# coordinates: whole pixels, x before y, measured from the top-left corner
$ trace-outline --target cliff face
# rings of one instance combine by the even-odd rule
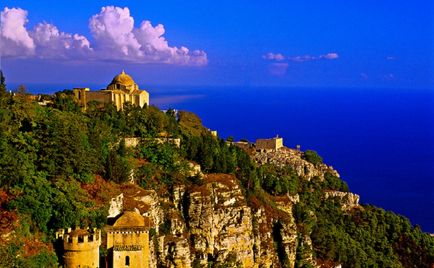
[[[275,201],[279,208],[270,213],[270,208],[249,205],[235,177],[224,174],[210,174],[205,176],[202,185],[189,187],[181,186],[174,186],[171,197],[158,197],[154,191],[146,191],[138,192],[134,195],[124,193],[124,204],[140,204],[148,209],[143,215],[151,216],[156,224],[156,232],[151,235],[151,267],[206,267],[210,262],[215,265],[224,264],[230,267],[281,267],[281,263],[294,268],[297,239],[297,235],[295,223],[292,213],[292,205],[297,202],[296,197],[285,197]]]
[[[171,188],[169,196],[160,196],[154,191],[139,190],[136,186],[124,187],[123,192],[123,206],[119,203],[120,197],[113,199],[111,211],[118,211],[123,207],[129,209],[134,208],[154,221],[155,227],[151,234],[151,267],[205,267],[211,264],[216,266],[224,264],[228,267],[295,267],[296,256],[302,254],[303,263],[318,267],[312,255],[312,244],[309,235],[299,233],[293,215],[293,207],[299,200],[298,195],[273,197],[267,195],[273,205],[265,205],[253,196],[246,199],[238,180],[232,175],[222,174],[208,174],[203,176],[201,185],[176,185]],[[316,176],[323,178],[326,171],[338,177],[338,173],[331,167],[321,164],[316,166],[303,159],[299,151],[283,148],[272,152],[257,152],[252,156],[259,165],[266,163],[277,165],[290,165],[302,179],[309,180]],[[341,202],[343,210],[348,210],[358,205],[358,195],[335,191],[323,192],[323,199],[334,198]],[[302,253],[296,252],[300,246],[304,249]]]
[[[222,175],[207,175],[206,182],[203,186],[193,188],[189,193],[186,193],[186,200],[184,210],[187,214],[187,222],[190,232],[190,238],[196,257],[196,261],[204,265],[211,261],[218,263],[232,262],[237,263],[244,267],[253,267],[252,215],[250,207],[248,207],[239,187],[232,176],[220,174]]]
[[[265,164],[273,164],[279,166],[283,166],[287,165],[292,167],[295,171],[299,177],[309,180],[315,177],[319,177],[320,179],[324,179],[324,174],[329,173],[339,178],[338,172],[331,167],[325,164],[321,164],[315,165],[303,159],[303,153],[297,150],[292,149],[285,147],[283,147],[275,151],[271,150],[254,151],[252,158],[260,165]]]

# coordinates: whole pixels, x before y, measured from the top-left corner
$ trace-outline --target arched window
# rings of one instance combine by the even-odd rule
[[[125,260],[125,264],[126,266],[130,266],[130,257],[128,256],[126,256]]]

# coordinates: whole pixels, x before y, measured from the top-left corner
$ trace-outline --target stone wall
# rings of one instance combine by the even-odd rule
[[[232,143],[232,144],[241,149],[247,152],[248,151],[250,150],[251,146],[249,142],[239,141],[237,142]]]
[[[265,139],[257,139],[256,142],[256,149],[259,150],[276,150],[282,147],[283,147],[283,138],[275,137],[277,138]]]
[[[132,148],[136,147],[139,143],[140,142],[140,138],[134,137],[127,137],[129,138],[124,138],[125,142],[125,146],[128,148]]]
[[[139,144],[142,140],[144,141],[155,142],[158,144],[162,144],[167,143],[172,144],[178,148],[179,148],[181,144],[181,140],[178,138],[144,138],[144,139],[136,137],[129,137],[125,138],[125,145],[127,148],[134,147],[138,146]]]
[[[133,93],[129,93],[118,90],[113,91],[111,90],[106,90],[90,91],[89,88],[77,88],[73,90],[75,98],[79,105],[87,109],[87,103],[92,101],[96,101],[102,104],[107,103],[112,103],[116,106],[117,110],[122,110],[124,103],[128,102],[132,104],[137,106],[142,107],[146,104],[149,104],[149,93],[143,90],[138,90]]]

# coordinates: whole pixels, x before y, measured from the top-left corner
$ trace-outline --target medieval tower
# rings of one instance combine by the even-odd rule
[[[138,213],[134,211],[125,211],[116,221],[113,225],[106,227],[107,237],[107,246],[109,257],[109,267],[116,267],[145,268],[149,267],[149,229],[151,225],[150,219],[142,216]]]
[[[71,230],[71,227],[66,230],[62,229],[56,232],[56,238],[63,242],[63,267],[68,268],[86,267],[93,268],[99,268],[99,247],[101,244],[101,231],[96,229],[88,230],[90,229],[79,229]]]

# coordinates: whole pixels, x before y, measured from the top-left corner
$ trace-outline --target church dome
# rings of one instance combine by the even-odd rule
[[[114,77],[111,83],[111,85],[122,85],[127,87],[134,86],[135,84],[134,80],[128,74],[127,75],[123,69],[122,72],[118,75]]]
[[[138,213],[134,211],[125,211],[122,215],[122,216],[117,219],[113,226],[116,227],[132,227],[145,226],[145,220],[143,216],[142,216]]]

